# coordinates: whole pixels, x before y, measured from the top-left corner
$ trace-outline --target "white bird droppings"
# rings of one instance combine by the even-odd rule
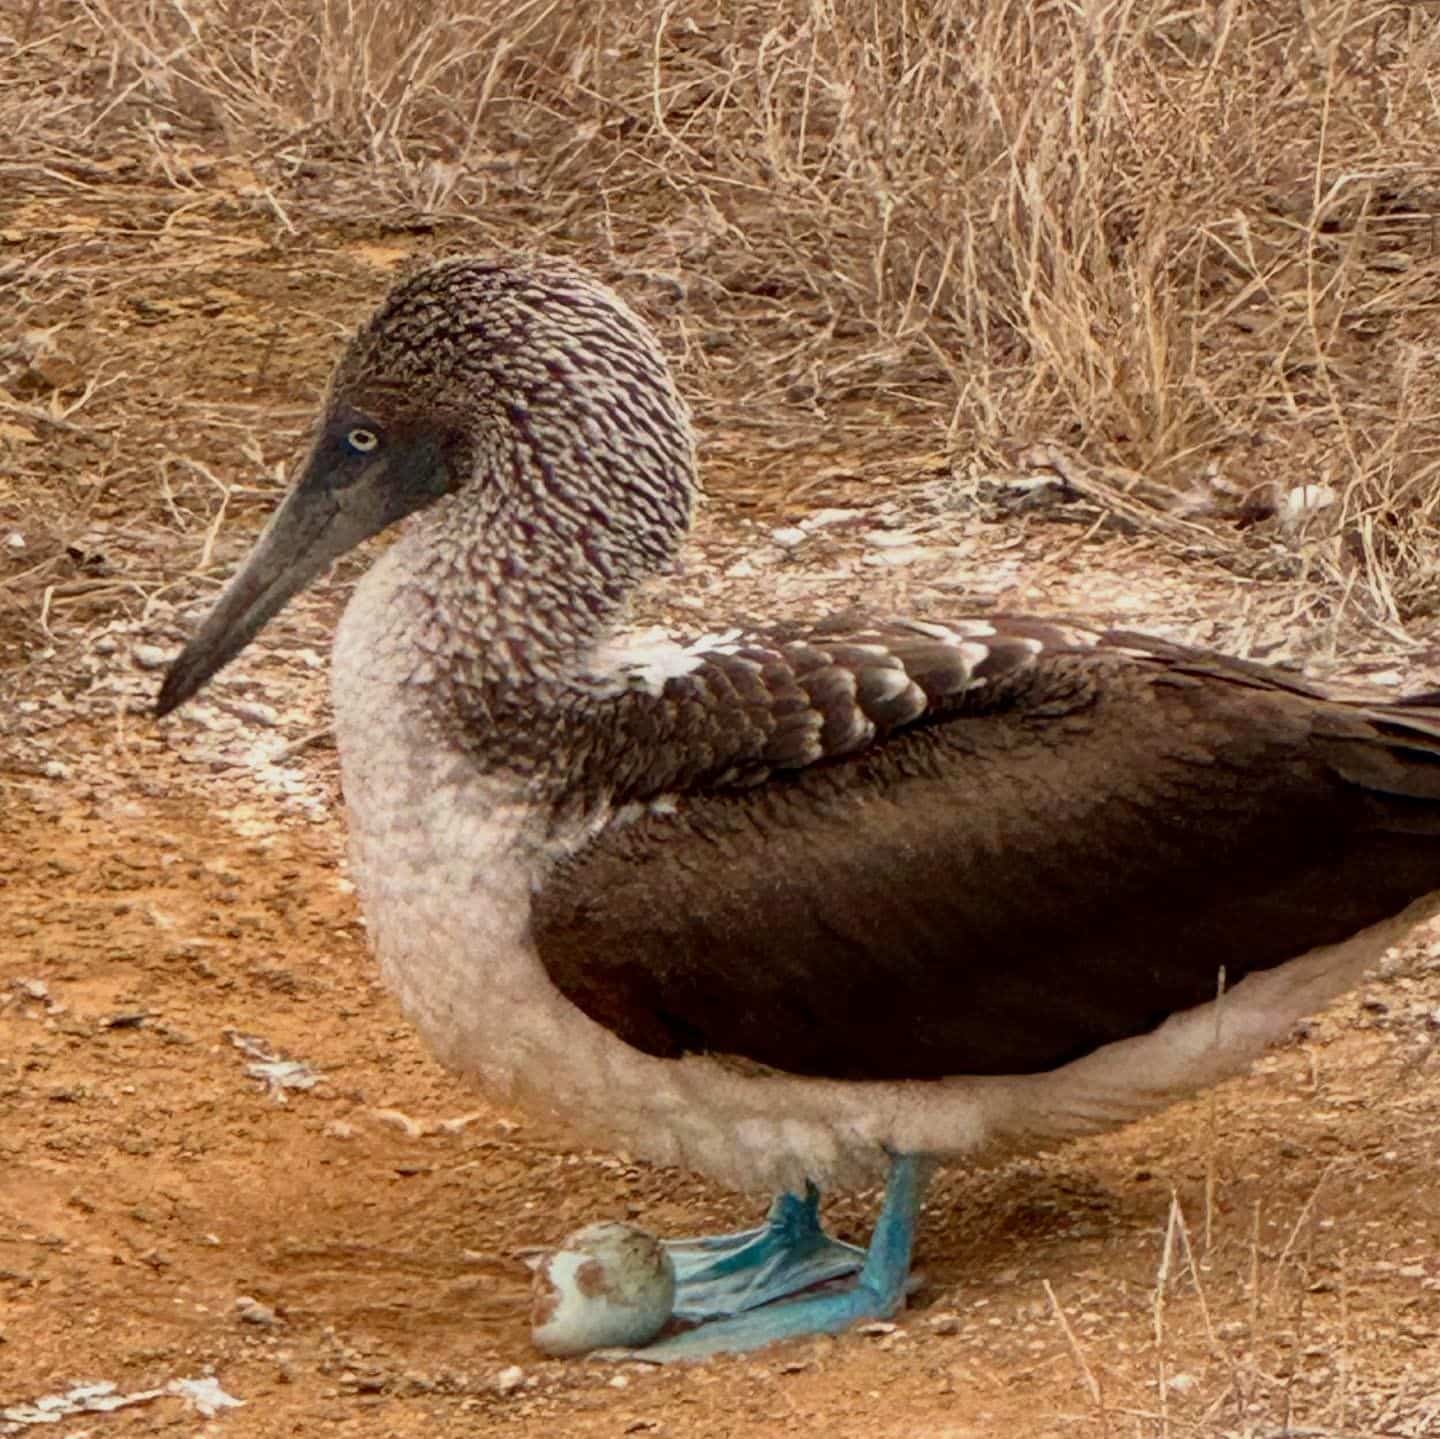
[[[176,1379],[167,1386],[168,1392],[176,1394],[186,1399],[202,1417],[210,1418],[226,1409],[243,1407],[245,1402],[226,1392],[214,1377],[207,1376],[196,1379]]]

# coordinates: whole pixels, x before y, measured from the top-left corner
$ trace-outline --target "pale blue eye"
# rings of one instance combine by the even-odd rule
[[[346,435],[346,442],[355,451],[361,453],[369,453],[375,450],[379,444],[379,437],[375,431],[362,427],[350,428]]]

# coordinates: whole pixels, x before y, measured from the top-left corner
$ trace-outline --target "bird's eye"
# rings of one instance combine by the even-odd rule
[[[346,434],[346,441],[350,448],[358,453],[367,454],[375,450],[379,444],[379,436],[374,430],[363,427],[353,427]]]

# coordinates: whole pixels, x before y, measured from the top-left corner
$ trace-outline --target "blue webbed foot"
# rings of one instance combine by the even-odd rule
[[[703,1359],[717,1354],[749,1352],[786,1339],[839,1332],[860,1321],[888,1318],[904,1306],[916,1225],[927,1174],[925,1162],[911,1155],[895,1158],[887,1183],[883,1206],[854,1284],[795,1297],[785,1297],[855,1270],[859,1252],[825,1237],[817,1222],[818,1194],[810,1191],[803,1200],[784,1197],[773,1206],[766,1226],[726,1241],[704,1240],[669,1247],[679,1271],[690,1270],[695,1299],[685,1294],[687,1280],[681,1276],[675,1317],[687,1317],[699,1308],[721,1316],[661,1338],[646,1347],[610,1355],[657,1363]],[[796,1260],[784,1259],[785,1235],[799,1234]],[[750,1281],[731,1283],[731,1275],[748,1276]]]
[[[736,1234],[665,1242],[665,1248],[675,1267],[677,1285],[674,1318],[697,1323],[731,1316],[795,1295],[859,1271],[865,1258],[864,1250],[829,1237],[819,1222],[819,1191],[810,1184],[803,1199],[786,1193],[776,1197],[763,1226]]]

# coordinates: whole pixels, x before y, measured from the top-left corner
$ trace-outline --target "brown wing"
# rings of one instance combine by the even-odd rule
[[[774,775],[852,756],[897,733],[957,712],[999,709],[1023,703],[1037,680],[1039,660],[1089,651],[1104,640],[1098,631],[1009,616],[1002,627],[986,619],[961,620],[949,625],[897,620],[857,624],[843,616],[817,626],[776,626],[715,647],[691,673],[669,679],[660,697],[635,692],[614,705],[608,731],[599,717],[587,716],[587,751],[572,788],[620,804],[678,791],[697,792],[755,785]],[[1062,677],[1051,668],[1049,702],[1063,702]]]
[[[1276,673],[1154,642],[1005,647],[991,638],[990,648],[1027,657],[999,669],[989,690],[970,681],[859,747],[778,772],[756,790],[680,790],[674,811],[615,828],[558,869],[537,898],[533,927],[542,962],[563,994],[632,1044],[655,1055],[724,1052],[794,1073],[867,1080],[1041,1071],[1153,1026],[1174,1011],[1213,998],[1222,967],[1228,984],[1389,917],[1440,883],[1440,711],[1421,704],[1373,707],[1339,703]]]

